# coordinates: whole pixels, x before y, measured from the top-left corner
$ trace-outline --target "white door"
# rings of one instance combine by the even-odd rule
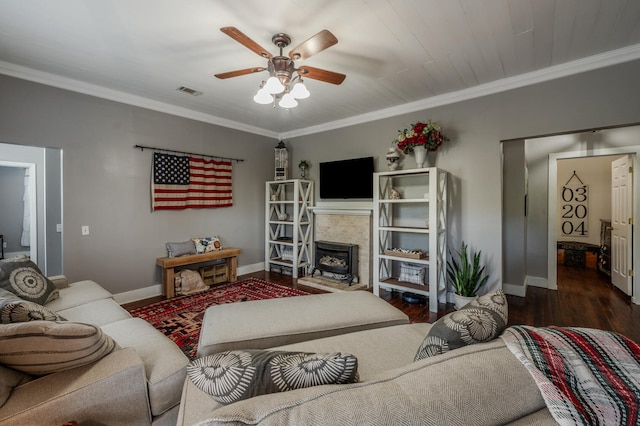
[[[632,278],[629,272],[633,268],[632,261],[632,243],[633,191],[631,167],[632,163],[630,156],[626,155],[612,162],[612,220],[611,243],[611,275],[612,283],[626,294],[631,296],[632,288]]]

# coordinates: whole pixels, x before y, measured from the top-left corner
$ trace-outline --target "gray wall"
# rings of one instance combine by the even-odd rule
[[[266,138],[48,87],[8,77],[0,77],[0,140],[21,144],[59,147],[64,149],[65,273],[73,279],[91,278],[100,281],[114,293],[145,287],[159,281],[155,258],[163,255],[165,241],[180,241],[197,235],[220,234],[225,244],[242,248],[241,266],[263,261],[263,217],[264,181],[272,178],[273,140]],[[384,169],[384,155],[398,129],[418,120],[431,119],[440,123],[451,140],[438,155],[437,165],[450,172],[450,247],[457,247],[462,239],[482,251],[491,275],[490,288],[499,288],[502,283],[502,193],[500,141],[549,134],[640,122],[640,87],[637,83],[640,60],[624,64],[432,109],[288,140],[292,166],[304,159],[311,161],[310,178],[318,180],[318,162],[371,155],[377,157],[377,170]],[[149,213],[150,154],[132,150],[135,143],[248,158],[234,168],[235,206],[229,209]],[[91,235],[85,238],[80,235],[81,225],[91,225]],[[411,158],[404,167],[414,167]]]
[[[155,265],[155,258],[166,256],[165,243],[169,241],[183,241],[192,237],[219,235],[224,245],[242,248],[239,266],[264,262],[264,181],[273,178],[273,148],[276,142],[269,138],[199,122],[0,75],[0,140],[8,143],[63,148],[64,272],[71,280],[94,279],[115,294],[151,286],[161,281],[159,270]],[[247,159],[241,163],[234,163],[233,178],[234,204],[232,208],[150,212],[150,188],[151,152],[134,150],[135,143],[187,151]],[[82,225],[90,225],[90,236],[81,236]]]
[[[291,140],[293,157],[292,164],[297,164],[300,159],[311,160],[311,178],[318,179],[317,163],[325,160],[371,155],[378,157],[377,170],[384,169],[384,153],[398,130],[418,120],[431,119],[440,123],[451,140],[438,155],[437,165],[452,174],[450,189],[451,200],[449,231],[449,247],[457,247],[462,239],[483,251],[483,256],[488,263],[488,271],[491,275],[490,289],[502,286],[502,191],[500,141],[640,122],[640,85],[636,83],[640,71],[640,60],[628,63],[462,102],[442,106],[419,112],[312,135],[298,137]],[[530,254],[546,260],[547,248],[544,244],[539,246],[539,253]],[[411,158],[404,167],[414,167]],[[546,240],[546,229],[541,236]]]
[[[46,236],[45,240],[47,272],[49,276],[63,274],[63,241],[62,239],[63,233],[57,231],[57,225],[63,223],[62,212],[62,201],[63,197],[62,188],[62,154],[61,149],[45,148],[46,182],[45,205],[46,203]]]
[[[4,241],[7,246],[4,251],[5,253],[10,252],[27,251],[30,249],[21,245],[21,239],[23,227],[23,219],[24,209],[23,204],[24,188],[25,168],[0,166],[0,234],[4,234]]]
[[[526,266],[523,261],[526,257],[526,251],[527,237],[526,228],[525,195],[527,194],[524,140],[505,142],[502,147],[503,155],[503,233],[502,237],[503,249],[503,283],[521,286],[525,279],[526,273]]]

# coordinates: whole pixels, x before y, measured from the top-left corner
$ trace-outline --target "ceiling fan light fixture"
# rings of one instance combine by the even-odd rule
[[[310,93],[302,81],[301,79],[300,81],[296,82],[291,91],[291,95],[296,99],[305,99],[309,97]]]
[[[292,108],[297,107],[298,103],[291,93],[286,93],[279,102],[278,105],[283,108]]]
[[[259,104],[269,104],[273,102],[274,100],[273,95],[272,97],[265,88],[261,88],[253,98],[254,101]]]
[[[264,89],[270,94],[277,94],[283,92],[285,89],[285,87],[276,76],[272,76],[267,79]]]

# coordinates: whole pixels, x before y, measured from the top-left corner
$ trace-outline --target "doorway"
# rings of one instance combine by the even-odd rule
[[[37,248],[37,228],[36,193],[36,168],[34,163],[0,161],[0,175],[2,179],[0,183],[0,197],[3,201],[0,216],[0,232],[3,236],[3,252],[5,258],[15,257],[21,255],[28,255],[36,264],[38,259]]]
[[[548,276],[547,289],[557,289],[557,244],[559,237],[557,217],[559,195],[558,188],[560,183],[558,177],[558,162],[567,159],[578,159],[582,158],[611,156],[615,158],[621,157],[627,154],[631,154],[632,168],[637,170],[640,151],[640,146],[596,149],[590,151],[555,153],[549,155],[548,203],[548,257],[547,261],[548,269]],[[633,237],[633,231],[631,231],[632,246],[629,269],[632,270],[638,263],[638,239]],[[631,299],[636,304],[640,303],[638,282],[633,282]],[[640,210],[639,201],[636,196],[631,207],[631,216],[632,221],[638,214]],[[637,172],[632,178],[634,187],[639,187]]]

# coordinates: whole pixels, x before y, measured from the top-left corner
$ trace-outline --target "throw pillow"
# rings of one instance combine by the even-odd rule
[[[5,260],[0,261],[0,288],[3,288],[13,293],[22,299],[43,305],[59,297],[59,293],[57,287],[47,278],[42,273],[35,263],[28,258],[19,258],[21,259]]]
[[[404,262],[401,262],[400,267],[400,275],[398,280],[402,282],[406,282],[420,285],[424,285],[424,281],[426,272],[426,267],[419,265],[412,264]]]
[[[166,247],[169,258],[190,254],[196,254],[196,248],[194,244],[193,240],[188,240],[183,242],[170,242],[166,243]]]
[[[0,341],[2,341],[2,351],[0,351],[0,363],[15,370],[34,375],[43,375],[76,367],[95,362],[113,351],[117,346],[111,337],[103,333],[100,327],[89,324],[70,322],[34,321],[1,325],[0,330]]]
[[[9,397],[12,390],[16,387],[33,379],[30,376],[12,369],[0,365],[0,407],[2,407]]]
[[[200,254],[220,250],[222,250],[222,245],[218,236],[212,236],[214,237],[200,238],[194,238],[193,241],[195,245],[197,254]]]
[[[461,309],[446,315],[435,322],[417,351],[415,358],[417,360],[440,354],[468,345],[492,340],[498,336],[505,330],[508,317],[508,309],[506,297],[502,289],[498,291],[481,296],[466,305]]]
[[[212,398],[223,405],[265,394],[327,384],[342,384],[358,382],[357,367],[357,358],[350,354],[336,353],[324,354],[260,350],[237,350],[223,352],[211,355],[192,361],[187,367],[187,374],[197,388],[214,397]]]
[[[65,319],[43,306],[35,303],[20,299],[12,293],[6,290],[0,288],[0,324],[8,324],[12,323],[39,320],[61,321]]]

